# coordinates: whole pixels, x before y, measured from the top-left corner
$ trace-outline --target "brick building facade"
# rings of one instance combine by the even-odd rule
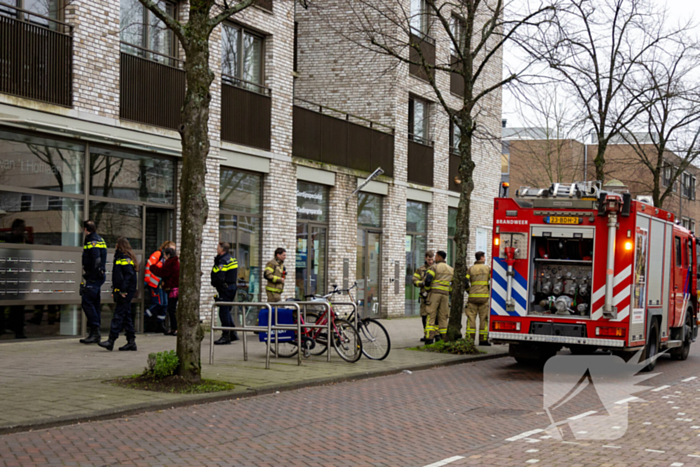
[[[459,197],[450,187],[450,125],[426,82],[391,61],[341,39],[318,17],[291,0],[273,0],[241,12],[213,33],[210,62],[214,74],[210,119],[211,150],[207,164],[206,191],[210,213],[204,229],[203,256],[202,318],[207,321],[214,292],[206,279],[219,240],[230,241],[251,299],[264,298],[262,269],[278,246],[288,249],[288,279],[283,298],[326,292],[332,285],[360,283],[364,312],[383,317],[418,313],[410,278],[427,248],[451,250],[448,221]],[[49,20],[29,21],[32,15],[0,12],[0,22],[30,32],[39,27],[57,35],[62,59],[38,64],[29,60],[11,65],[38,75],[25,86],[0,86],[0,231],[8,239],[17,218],[27,225],[21,242],[6,241],[1,256],[36,258],[49,253],[59,261],[79,261],[82,218],[94,218],[112,253],[116,236],[127,236],[142,260],[165,239],[179,240],[181,223],[177,189],[181,176],[178,112],[184,89],[181,51],[168,31],[133,28],[134,24],[157,24],[134,0],[117,2],[74,0],[60,13],[36,11]],[[72,285],[48,285],[35,294],[21,286],[0,288],[10,314],[31,316],[36,324],[25,324],[28,336],[79,335],[84,327],[75,281],[48,281]],[[492,203],[498,187],[498,147],[481,142],[476,147],[477,177],[474,195],[470,254],[490,244]],[[415,143],[409,134],[409,100],[419,100],[429,114],[426,141],[432,149],[431,178],[417,183],[409,175],[410,146]],[[134,305],[140,332],[149,330],[148,299],[142,292]],[[487,124],[496,132],[500,121],[500,95],[495,94],[489,103]],[[328,135],[347,134],[347,153],[340,160]],[[438,72],[438,81],[455,108],[461,100],[450,92],[450,75]],[[108,326],[112,308],[107,285],[103,286],[103,327]],[[380,165],[386,173],[353,195],[358,184]],[[343,17],[345,2],[328,1],[325,12]],[[437,55],[449,55],[446,37],[434,37]],[[188,12],[185,3],[171,4],[182,20]],[[495,63],[488,80],[500,78],[501,68]],[[31,82],[51,81],[44,94]],[[26,177],[27,167],[44,174],[40,177]],[[42,223],[34,218],[55,216],[59,221]],[[50,326],[42,317],[45,310],[56,319]],[[52,76],[42,75],[50,65]]]

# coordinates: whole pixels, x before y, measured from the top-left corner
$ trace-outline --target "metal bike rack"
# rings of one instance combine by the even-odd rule
[[[303,307],[304,328],[309,328],[320,329],[327,328],[327,362],[332,361],[330,356],[331,352],[332,320],[330,319],[331,305],[328,301],[316,300],[318,301],[310,301],[300,302],[296,301],[284,303],[294,303]],[[306,317],[307,308],[309,305],[314,306],[321,306],[325,308],[328,316],[327,322],[325,325],[307,324]],[[298,354],[301,355],[301,344],[299,344],[299,350]],[[299,318],[296,322],[300,323]]]
[[[298,318],[296,325],[278,325],[278,308],[292,307],[296,308],[298,315],[301,311],[300,307],[294,302],[279,302],[275,303],[261,302],[215,302],[212,306],[211,314],[210,333],[210,356],[209,363],[213,366],[214,358],[214,331],[241,331],[244,356],[244,361],[248,361],[247,342],[246,332],[267,332],[266,369],[270,369],[270,345],[272,337],[272,331],[275,331],[276,357],[279,357],[278,346],[278,332],[281,330],[296,330],[298,342],[298,365],[301,365],[301,322]],[[245,319],[243,319],[242,326],[235,326],[235,320],[233,327],[215,326],[216,316],[215,312],[216,308],[222,306],[250,306],[264,308],[268,308],[268,324],[266,327],[262,326],[246,326]],[[275,326],[272,325],[272,308],[275,307]],[[231,313],[234,320],[237,318],[237,314]]]

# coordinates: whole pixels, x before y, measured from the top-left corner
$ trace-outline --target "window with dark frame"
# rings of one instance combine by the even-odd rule
[[[418,98],[410,97],[409,100],[409,112],[408,121],[409,127],[408,131],[410,140],[427,145],[431,144],[429,136],[429,115],[430,107],[428,102]]]
[[[263,81],[264,51],[264,38],[238,25],[227,23],[222,30],[222,78],[225,83],[258,93],[266,93]]]
[[[121,51],[127,53],[172,66],[176,66],[181,62],[177,60],[177,45],[173,32],[149,10],[142,5],[138,0],[120,0],[120,31]],[[161,0],[156,4],[172,16],[176,16],[176,8],[174,3]]]
[[[459,146],[461,139],[461,131],[458,125],[455,125],[453,121],[450,121],[450,133],[449,135],[450,151],[452,154],[459,155]]]
[[[57,25],[49,20],[55,20],[60,21],[62,18],[62,0],[3,0],[3,3],[9,4],[10,7],[0,5],[0,15],[7,16],[38,25],[45,26],[53,28]],[[11,7],[17,8],[17,10]]]
[[[461,18],[456,16],[452,16],[450,20],[450,32],[452,35],[453,39],[450,40],[450,52],[453,57],[458,57],[458,50],[464,50],[466,41],[466,37],[465,32],[466,28],[464,20]],[[456,40],[457,44],[454,44]]]
[[[421,37],[427,37],[429,34],[429,14],[428,5],[426,0],[411,0],[410,9],[410,24],[411,32]]]

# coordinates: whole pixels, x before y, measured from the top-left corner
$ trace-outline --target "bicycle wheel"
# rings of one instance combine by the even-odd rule
[[[391,346],[390,338],[387,331],[382,324],[375,320],[370,318],[365,318],[358,323],[359,329],[359,334],[362,340],[362,353],[368,358],[374,360],[382,360],[386,358],[390,352]]]
[[[311,355],[323,355],[327,349],[327,331],[323,330],[319,330],[321,331],[314,340],[315,344],[314,348],[309,351]],[[306,322],[309,324],[316,324],[320,317],[320,313],[316,312],[307,312],[306,317]],[[317,330],[316,328],[308,329],[309,333],[313,336]]]
[[[284,358],[290,358],[296,356],[298,349],[297,342],[296,341],[292,342],[279,342],[279,357]],[[270,350],[271,354],[276,355],[274,339],[270,344]],[[274,337],[274,331],[273,334],[272,340]]]
[[[335,349],[339,356],[346,361],[352,363],[356,362],[362,356],[362,341],[357,331],[349,322],[339,319],[335,319],[335,329],[332,338],[332,342]]]

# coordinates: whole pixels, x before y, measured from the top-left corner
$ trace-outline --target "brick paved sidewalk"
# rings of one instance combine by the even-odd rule
[[[256,341],[250,333],[249,362],[244,362],[241,342],[216,348],[215,366],[208,365],[208,333],[202,345],[203,377],[231,382],[236,385],[235,391],[201,395],[178,395],[126,389],[113,386],[104,382],[117,377],[140,373],[145,366],[148,353],[175,348],[175,338],[161,335],[137,336],[139,352],[108,352],[98,347],[79,344],[77,339],[0,343],[0,433],[59,424],[193,403],[248,396],[313,385],[399,372],[405,369],[416,369],[500,356],[508,353],[505,346],[485,347],[486,356],[457,356],[402,350],[419,343],[421,323],[416,319],[383,320],[392,340],[392,352],[386,360],[379,362],[363,358],[355,364],[346,363],[332,350],[331,363],[327,363],[325,355],[303,360],[301,368],[296,365],[296,359],[273,359],[270,371],[264,368],[264,345]],[[116,345],[125,343],[122,336]]]

